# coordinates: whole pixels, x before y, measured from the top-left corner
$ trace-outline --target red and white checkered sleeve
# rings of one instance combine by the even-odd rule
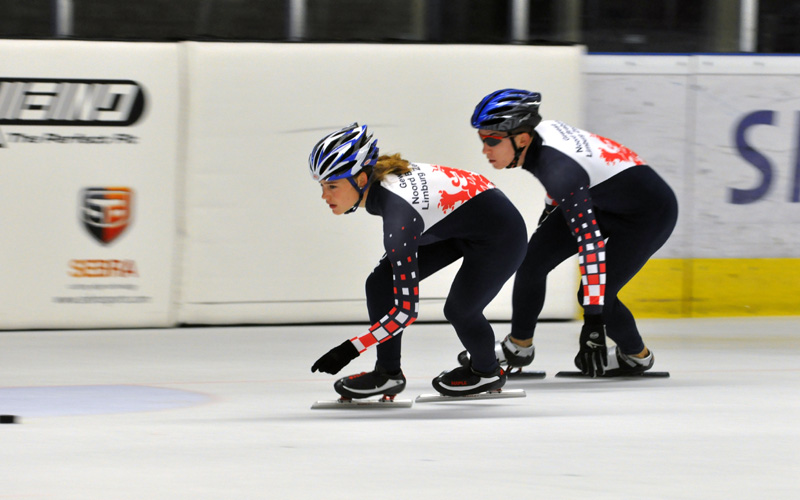
[[[367,332],[351,340],[360,353],[363,352],[371,346],[386,341],[400,333],[417,319],[419,308],[419,289],[418,242],[423,226],[422,221],[415,218],[406,224],[399,224],[393,227],[385,228],[384,243],[387,255],[392,265],[393,279],[394,306],[378,321],[371,326]]]
[[[579,246],[579,266],[583,291],[583,306],[586,314],[601,314],[604,302],[606,279],[606,260],[604,239],[597,222],[594,212],[588,185],[571,194],[569,198],[563,198],[560,203],[568,223]]]

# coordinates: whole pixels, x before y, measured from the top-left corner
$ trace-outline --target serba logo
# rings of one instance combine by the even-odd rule
[[[73,259],[68,262],[70,270],[68,273],[71,277],[80,278],[120,278],[139,277],[135,261],[131,260],[103,259]]]
[[[114,126],[130,126],[137,122],[143,115],[145,108],[145,95],[142,86],[132,80],[37,79],[0,78],[0,125]]]
[[[111,243],[123,233],[130,223],[132,216],[133,190],[126,187],[93,187],[81,190],[80,218],[88,232],[99,242],[104,245]]]

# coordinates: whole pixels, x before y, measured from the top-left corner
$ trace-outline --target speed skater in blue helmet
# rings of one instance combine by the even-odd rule
[[[482,140],[489,146],[495,146],[506,138],[510,139],[514,152],[514,159],[503,168],[513,168],[518,166],[520,157],[526,146],[520,143],[514,138],[522,133],[532,134],[535,127],[541,122],[542,118],[539,113],[539,108],[541,101],[541,94],[524,90],[508,88],[495,91],[484,97],[474,110],[471,120],[471,124],[475,129],[497,132],[504,135],[488,135],[482,136]]]
[[[544,304],[549,273],[569,256],[578,255],[581,284],[578,295],[584,318],[575,365],[586,376],[620,376],[643,373],[653,366],[654,356],[645,344],[631,312],[617,297],[620,291],[668,239],[676,225],[678,213],[677,198],[668,183],[634,151],[613,140],[557,120],[542,120],[539,114],[541,94],[507,87],[486,95],[475,108],[471,121],[482,142],[482,152],[494,169],[519,167],[533,175],[545,189],[545,206],[528,244],[525,258],[516,271],[512,299],[511,332],[500,348],[531,352],[528,356],[515,355],[527,364],[533,360],[533,338]],[[606,345],[606,336],[616,345]]]

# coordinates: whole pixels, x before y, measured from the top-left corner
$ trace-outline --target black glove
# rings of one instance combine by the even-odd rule
[[[595,377],[603,375],[607,364],[607,352],[605,326],[601,315],[584,315],[584,324],[581,331],[579,352],[576,358],[576,363],[583,374]]]
[[[312,373],[318,371],[332,374],[336,374],[351,361],[360,355],[358,351],[349,339],[340,345],[332,349],[315,362],[311,369]]]
[[[547,218],[557,207],[557,205],[553,205],[545,204],[545,208],[541,214],[537,224],[537,227],[543,223]]]

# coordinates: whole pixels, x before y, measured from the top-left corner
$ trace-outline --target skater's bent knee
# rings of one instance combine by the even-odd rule
[[[456,303],[455,301],[447,301],[444,306],[443,311],[446,320],[455,326],[462,324],[467,324],[475,322],[479,318],[483,317],[480,311],[476,311],[475,308],[465,307]]]

